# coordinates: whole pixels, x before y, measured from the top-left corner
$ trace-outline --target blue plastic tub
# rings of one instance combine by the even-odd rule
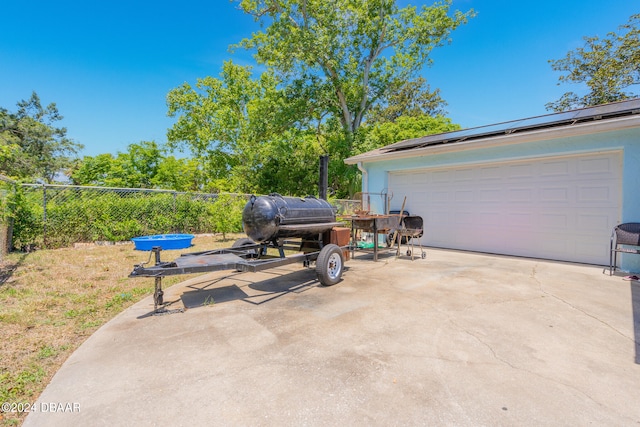
[[[187,248],[191,246],[194,235],[190,234],[165,234],[161,235],[156,235],[136,237],[131,239],[134,243],[136,250],[149,251],[154,247],[158,246],[165,250]]]

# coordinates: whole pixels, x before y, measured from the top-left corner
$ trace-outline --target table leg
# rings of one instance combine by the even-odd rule
[[[373,225],[374,243],[373,249],[374,257],[374,262],[377,261],[378,255],[378,232],[376,223],[375,220]]]
[[[351,226],[351,257],[353,260],[355,253],[356,239],[355,232],[354,223],[352,219]]]

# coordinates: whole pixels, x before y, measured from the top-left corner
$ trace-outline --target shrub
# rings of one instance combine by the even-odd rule
[[[36,245],[50,248],[65,247],[77,242],[106,241],[125,241],[137,236],[172,233],[205,233],[218,232],[225,233],[242,231],[241,214],[245,201],[243,197],[226,194],[205,196],[185,193],[143,193],[132,191],[114,191],[89,189],[82,191],[78,188],[51,189],[47,186],[46,225],[44,219],[42,192],[36,191],[25,191],[20,187],[7,202],[14,224],[13,246],[18,249]]]
[[[12,245],[23,250],[28,250],[33,247],[42,245],[43,227],[43,218],[42,207],[30,201],[21,187],[17,186],[13,192],[7,196],[7,209],[8,215],[13,221],[13,241]]]

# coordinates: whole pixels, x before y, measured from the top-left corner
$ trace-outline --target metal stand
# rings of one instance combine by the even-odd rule
[[[162,289],[162,276],[154,276],[154,292],[153,296],[154,302],[154,308],[153,315],[163,315],[177,313],[182,313],[185,311],[182,309],[177,309],[169,310],[164,307],[164,300],[163,298],[164,292]],[[156,266],[162,263],[160,255],[162,248],[160,247],[153,247],[150,256],[150,258],[155,255],[155,264]]]

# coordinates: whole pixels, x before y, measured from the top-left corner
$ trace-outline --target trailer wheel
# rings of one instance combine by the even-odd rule
[[[344,260],[342,251],[340,247],[334,244],[331,244],[324,246],[320,252],[316,261],[316,273],[321,284],[325,286],[330,286],[340,282],[343,270]]]
[[[252,239],[248,238],[240,238],[232,244],[232,248],[239,249],[245,246],[252,246],[256,244]],[[247,253],[248,258],[257,258],[258,256],[258,251],[255,249],[249,249],[248,248]]]

